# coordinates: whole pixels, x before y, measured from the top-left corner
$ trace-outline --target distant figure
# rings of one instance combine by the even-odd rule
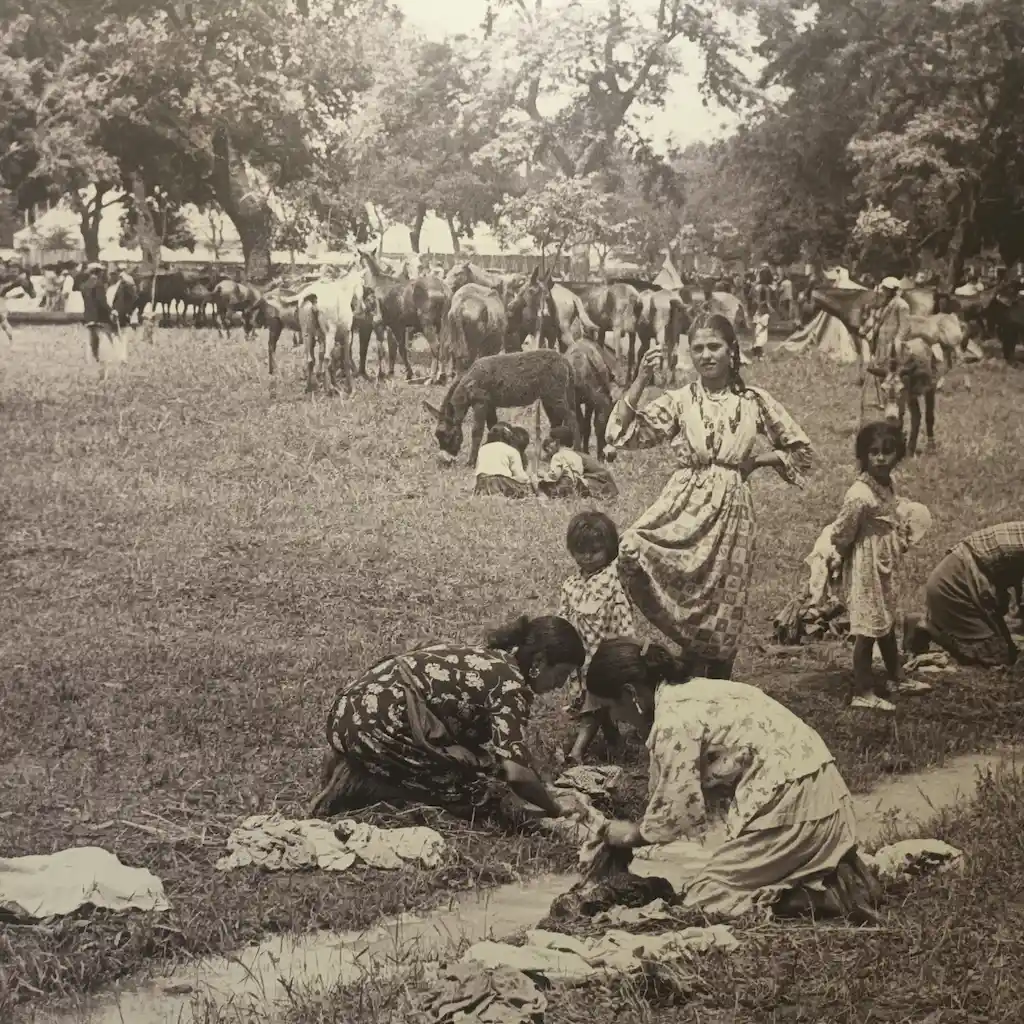
[[[755,296],[756,296],[754,316],[753,315],[754,338],[752,352],[757,359],[762,356],[768,340],[771,311],[771,289],[763,283],[759,283],[756,288]]]
[[[99,348],[101,334],[109,341],[113,341],[114,333],[111,310],[107,297],[105,276],[103,268],[99,263],[91,263],[86,270],[86,278],[81,288],[83,303],[83,318],[88,334],[90,349],[94,361],[99,362]]]

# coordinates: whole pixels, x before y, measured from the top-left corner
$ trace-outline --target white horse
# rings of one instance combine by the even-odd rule
[[[339,278],[323,278],[310,283],[292,297],[278,300],[285,306],[300,305],[308,296],[315,296],[323,341],[316,346],[316,373],[322,377],[325,366],[325,355],[329,387],[333,392],[337,386],[337,370],[344,373],[346,392],[351,394],[353,373],[352,350],[353,323],[356,316],[364,311],[365,291],[362,269],[358,267]],[[307,369],[313,361],[313,341],[306,339]],[[325,351],[327,340],[331,343],[329,351]]]

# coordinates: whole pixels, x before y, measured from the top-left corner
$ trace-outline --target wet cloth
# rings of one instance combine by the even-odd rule
[[[639,935],[612,928],[599,937],[583,939],[539,929],[527,932],[525,945],[515,946],[506,943],[484,942],[471,946],[462,957],[463,962],[476,962],[487,965],[509,965],[522,972],[555,981],[579,980],[600,973],[628,973],[642,969],[645,962],[669,962],[694,954],[720,949],[731,953],[740,944],[726,925],[671,930],[660,934]]]
[[[217,861],[216,870],[225,871],[252,866],[268,870],[293,871],[315,869],[337,872],[344,871],[358,863],[386,870],[395,870],[412,866],[435,868],[440,864],[446,848],[445,840],[435,830],[425,827],[384,829],[348,820],[332,823],[316,819],[294,820],[272,814],[251,816],[231,832],[227,841],[228,854]]]
[[[613,409],[605,435],[611,444],[624,449],[649,448],[668,440],[680,465],[654,504],[622,535],[619,560],[626,589],[635,605],[651,623],[695,657],[727,661],[736,654],[743,629],[748,591],[756,547],[756,527],[750,486],[741,476],[738,468],[751,453],[761,433],[784,458],[778,473],[785,481],[799,485],[811,459],[810,441],[781,405],[761,389],[748,387],[741,393],[709,394],[699,380],[668,392],[639,410],[627,429],[623,427],[624,406],[620,400]]]
[[[163,911],[170,909],[161,880],[146,869],[126,866],[112,853],[99,847],[76,847],[50,854],[0,858],[0,918],[12,917],[17,921],[29,921],[67,915],[86,905],[120,912],[128,910]]]
[[[929,874],[963,870],[965,866],[964,852],[940,840],[926,838],[902,841],[881,848],[872,855],[863,854],[862,859],[881,879],[892,880],[903,877],[909,879]]]
[[[615,559],[603,569],[588,576],[578,570],[562,584],[557,614],[571,623],[579,634],[586,652],[584,664],[580,672],[574,673],[568,689],[569,706],[577,710],[591,710],[598,705],[589,698],[584,686],[585,673],[595,652],[604,639],[634,636],[634,620],[632,606],[624,588],[619,569],[619,560]]]
[[[547,1007],[547,1000],[531,979],[521,972],[501,964],[489,968],[475,961],[449,965],[429,991],[416,1001],[416,1024],[525,1024],[540,1019]]]
[[[328,720],[328,740],[332,748],[361,773],[426,803],[444,806],[464,806],[486,800],[504,759],[525,766],[531,765],[524,735],[534,697],[511,654],[483,647],[438,644],[382,661],[343,687],[332,708]]]
[[[894,628],[897,612],[894,577],[903,554],[909,545],[900,530],[897,512],[897,497],[893,488],[884,486],[866,473],[861,473],[846,494],[840,512],[832,525],[831,538],[836,549],[843,557],[843,586],[850,617],[850,632],[857,636],[879,638],[888,635]]]
[[[926,623],[928,631],[938,644],[960,664],[993,667],[1013,665],[1017,657],[1017,649],[1005,622],[1006,600],[979,565],[973,552],[965,543],[954,547],[932,571],[926,584]]]

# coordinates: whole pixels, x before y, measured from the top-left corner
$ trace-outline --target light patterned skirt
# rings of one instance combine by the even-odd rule
[[[684,905],[701,911],[732,917],[743,915],[757,905],[771,906],[782,894],[798,888],[822,889],[844,859],[856,850],[856,822],[851,794],[834,764],[829,764],[810,776],[790,784],[775,807],[747,825],[739,835],[727,841],[714,852],[705,867],[686,890]]]
[[[704,471],[681,469],[672,476],[656,502],[622,535],[619,559],[625,586],[632,601],[652,624],[693,657],[727,661],[736,655],[741,637],[756,546],[756,526],[750,489],[734,470],[716,466]]]

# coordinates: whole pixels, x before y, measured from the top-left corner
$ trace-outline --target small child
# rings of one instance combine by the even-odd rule
[[[905,678],[896,642],[895,576],[902,556],[910,544],[901,523],[891,474],[906,454],[906,443],[899,426],[888,422],[874,422],[863,426],[856,436],[855,451],[861,473],[847,492],[839,514],[831,528],[831,541],[842,561],[844,589],[854,643],[854,682],[851,707],[893,712],[889,687],[873,679],[872,664],[874,646],[877,641],[889,680],[899,692],[925,692],[930,686]]]
[[[588,497],[590,492],[585,479],[585,470],[583,461],[579,453],[574,450],[575,434],[571,427],[563,425],[553,428],[544,447],[545,453],[550,459],[550,467],[546,476],[538,480],[538,489],[546,496],[551,498],[574,497]]]
[[[633,636],[633,617],[631,605],[620,580],[618,569],[619,536],[615,524],[604,512],[583,510],[570,518],[565,543],[579,570],[562,585],[558,614],[576,628],[586,648],[586,662],[571,688],[572,706],[579,713],[580,726],[566,758],[569,763],[579,764],[599,731],[603,732],[609,747],[616,745],[620,736],[607,708],[594,706],[588,698],[582,682],[593,654],[605,638]]]
[[[514,443],[514,428],[507,423],[499,422],[489,430],[486,443],[480,447],[475,468],[476,479],[474,495],[498,495],[515,499],[533,496],[533,486],[523,466],[522,455]]]

